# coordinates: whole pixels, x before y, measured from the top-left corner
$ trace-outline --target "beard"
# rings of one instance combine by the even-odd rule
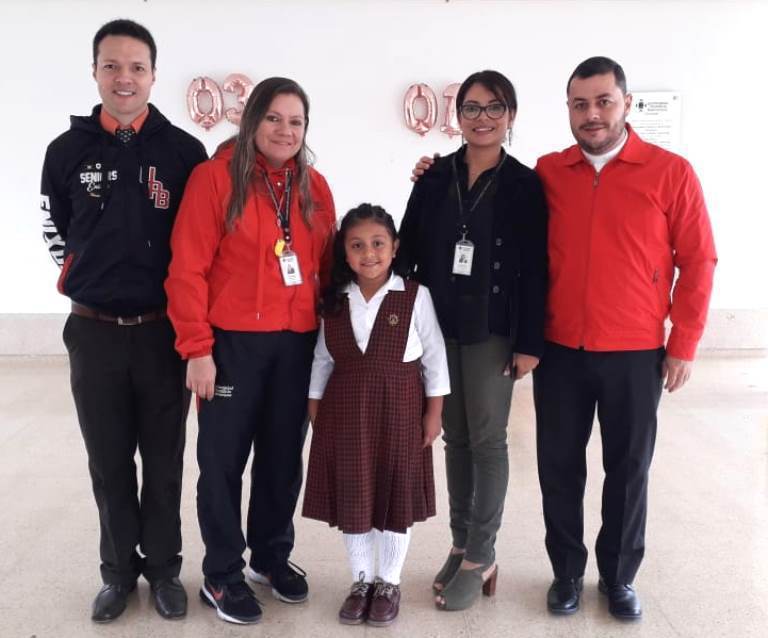
[[[604,125],[605,137],[599,140],[593,140],[587,137],[585,132],[582,131],[582,127],[587,125],[583,125],[576,129],[572,128],[572,132],[579,146],[586,152],[593,155],[601,155],[613,149],[622,138],[625,128],[625,119],[623,116],[620,121],[614,123],[609,125]]]

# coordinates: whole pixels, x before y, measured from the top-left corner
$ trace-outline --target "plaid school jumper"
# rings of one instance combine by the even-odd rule
[[[365,354],[360,352],[353,332],[348,304],[345,299],[339,314],[325,319],[325,337],[327,347],[334,360],[334,368],[319,407],[317,419],[314,425],[303,509],[303,516],[325,521],[346,533],[363,533],[373,529],[403,532],[416,521],[422,521],[436,513],[431,448],[422,448],[423,433],[424,391],[419,360],[402,363],[418,284],[406,281],[406,291],[388,291],[378,312]]]

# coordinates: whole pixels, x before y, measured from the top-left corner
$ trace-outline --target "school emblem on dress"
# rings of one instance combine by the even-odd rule
[[[150,199],[154,201],[154,208],[165,210],[169,208],[170,198],[170,192],[164,188],[163,182],[157,179],[156,178],[156,166],[150,166],[148,170],[147,181],[148,190]]]
[[[399,318],[397,314],[393,313],[389,315],[388,320],[389,325],[394,327],[395,326],[399,323]]]

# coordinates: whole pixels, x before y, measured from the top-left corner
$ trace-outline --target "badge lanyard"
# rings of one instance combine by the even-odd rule
[[[302,284],[302,279],[297,256],[291,249],[292,243],[290,225],[290,217],[292,182],[292,171],[286,170],[286,183],[283,197],[278,201],[276,193],[266,173],[262,173],[266,185],[272,201],[277,218],[277,223],[282,232],[282,237],[277,240],[274,247],[274,251],[277,258],[285,286],[296,286]]]
[[[459,231],[461,238],[455,245],[452,274],[470,276],[472,271],[472,265],[474,253],[474,243],[467,239],[469,218],[475,210],[490,186],[498,174],[507,157],[505,152],[496,168],[466,212],[460,186],[456,164],[456,155],[452,160],[452,169],[456,191],[459,210]]]

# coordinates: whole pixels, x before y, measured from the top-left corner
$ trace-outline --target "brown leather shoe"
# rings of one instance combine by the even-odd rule
[[[343,624],[354,625],[364,623],[368,617],[374,586],[372,583],[365,583],[362,578],[353,584],[351,588],[350,593],[345,600],[339,612],[339,621]]]
[[[399,612],[399,606],[401,594],[399,586],[379,580],[375,584],[374,591],[368,615],[367,624],[378,627],[384,627],[393,623]]]

